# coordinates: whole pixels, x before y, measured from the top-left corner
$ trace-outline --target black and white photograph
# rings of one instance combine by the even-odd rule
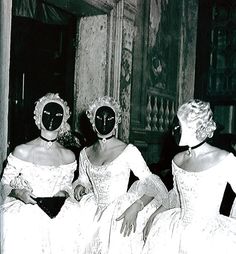
[[[236,0],[0,0],[0,219],[0,254],[236,254],[236,248]]]

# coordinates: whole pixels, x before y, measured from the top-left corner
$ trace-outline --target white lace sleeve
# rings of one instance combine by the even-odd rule
[[[56,188],[62,191],[66,191],[72,198],[74,194],[73,191],[73,187],[72,182],[74,177],[74,173],[77,167],[77,163],[75,160],[75,162],[68,165],[64,166],[63,170],[62,170],[62,174],[64,174],[62,182],[60,182],[58,187]],[[63,171],[65,170],[66,170],[66,175]]]
[[[92,187],[91,183],[87,174],[87,161],[85,157],[85,150],[83,149],[80,154],[79,161],[79,176],[77,180],[75,180],[73,184],[73,188],[80,184],[81,185],[85,187],[87,191],[85,192],[87,193],[92,191]]]
[[[139,179],[138,181],[137,181],[131,186],[130,191],[134,191],[136,192],[141,196],[145,194],[149,196],[154,197],[159,205],[162,205],[167,208],[169,207],[168,195],[168,191],[166,187],[159,177],[159,176],[156,175],[151,173],[151,172],[138,149],[134,146],[132,146],[132,150],[130,150],[130,152],[127,156],[129,167],[133,172]]]
[[[14,158],[12,158],[12,155],[9,155],[8,160],[8,162],[5,168],[4,167],[3,175],[1,181],[1,196],[2,200],[5,200],[6,198],[10,193],[13,188],[16,188],[12,184],[19,175],[21,171],[21,167],[17,167],[16,163],[14,163]]]

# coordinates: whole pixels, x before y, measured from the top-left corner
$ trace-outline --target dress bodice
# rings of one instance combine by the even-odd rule
[[[56,193],[61,190],[66,189],[72,185],[72,181],[74,176],[74,172],[76,169],[77,163],[75,162],[69,164],[56,166],[45,166],[39,165],[19,159],[11,154],[8,157],[8,163],[5,169],[4,168],[4,173],[2,179],[2,184],[10,186],[13,180],[20,175],[23,180],[26,181],[33,190],[33,194],[37,196],[52,196]]]
[[[232,186],[235,190],[236,184],[235,178],[236,176],[236,167],[235,169],[236,162],[235,157],[231,154],[229,154],[220,162],[216,165],[206,170],[197,172],[192,172],[186,171],[176,165],[173,160],[172,165],[173,173],[175,190],[179,199],[181,210],[181,216],[184,221],[189,222],[193,220],[203,221],[206,219],[212,218],[218,215],[224,192],[227,182],[231,183]]]
[[[104,205],[108,204],[120,196],[124,194],[127,190],[128,183],[130,174],[130,169],[127,163],[126,158],[128,152],[129,154],[130,147],[126,147],[124,151],[116,158],[111,162],[105,165],[100,166],[94,165],[90,162],[86,154],[86,149],[82,150],[81,155],[81,160],[83,160],[86,165],[87,169],[87,173],[92,185],[96,200],[100,205]]]
[[[141,196],[145,194],[153,196],[159,195],[160,199],[167,195],[167,191],[164,185],[159,178],[151,173],[138,149],[133,145],[129,144],[113,161],[104,165],[100,166],[92,164],[86,154],[86,148],[83,149],[80,154],[79,167],[79,177],[78,182],[87,188],[92,187],[95,199],[99,207],[105,207],[118,198],[127,192],[128,183],[131,169],[135,176],[136,175],[139,180],[135,186],[137,191]]]

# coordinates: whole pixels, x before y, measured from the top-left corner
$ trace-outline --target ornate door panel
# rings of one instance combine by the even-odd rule
[[[134,63],[131,112],[131,127],[130,140],[139,147],[148,163],[154,163],[160,161],[161,151],[168,131],[172,122],[175,113],[177,93],[177,83],[179,42],[180,34],[180,8],[176,1],[156,0],[150,0],[148,1],[139,1],[139,5],[137,17],[137,33],[134,44]]]

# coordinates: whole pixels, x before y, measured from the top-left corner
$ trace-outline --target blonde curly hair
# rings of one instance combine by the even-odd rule
[[[210,107],[210,103],[209,102],[205,102],[197,99],[192,99],[180,106],[178,110],[177,115],[181,120],[185,121],[188,127],[195,130],[196,136],[196,138],[200,141],[202,141],[213,136],[214,132],[216,129],[216,124],[213,119],[213,113]]]
[[[39,130],[40,128],[41,130],[41,123],[43,110],[45,105],[49,103],[49,102],[53,102],[57,103],[61,105],[63,109],[63,118],[62,123],[59,130],[59,135],[61,135],[64,133],[69,131],[70,129],[70,127],[68,123],[67,122],[70,116],[70,110],[68,104],[67,106],[67,102],[60,98],[59,94],[57,93],[47,93],[46,95],[42,97],[37,101],[36,100],[36,104],[34,112],[34,117],[35,123]]]

